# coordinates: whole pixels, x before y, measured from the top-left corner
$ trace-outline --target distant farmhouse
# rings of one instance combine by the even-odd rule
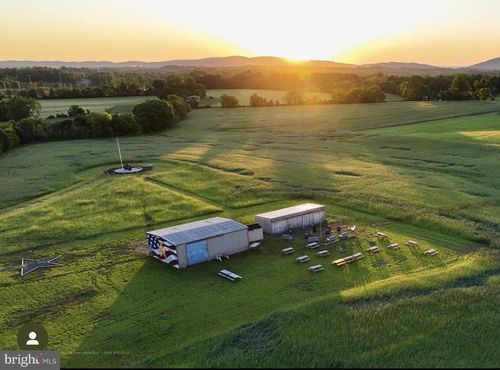
[[[197,95],[191,95],[186,98],[186,101],[190,103],[192,102],[199,103],[201,102],[201,97]]]

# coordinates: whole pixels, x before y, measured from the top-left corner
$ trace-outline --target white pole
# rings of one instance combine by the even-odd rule
[[[123,164],[122,157],[121,153],[120,146],[119,142],[118,137],[116,138],[118,149],[119,154],[122,170],[123,168]]]

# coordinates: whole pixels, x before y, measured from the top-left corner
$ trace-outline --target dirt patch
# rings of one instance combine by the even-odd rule
[[[129,244],[127,248],[132,251],[139,254],[143,255],[147,255],[149,254],[149,250],[147,246],[147,242],[145,241],[139,241]]]

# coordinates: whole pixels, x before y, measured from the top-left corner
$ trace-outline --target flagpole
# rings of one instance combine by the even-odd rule
[[[122,156],[120,148],[120,146],[119,141],[117,136],[116,138],[118,149],[119,154],[122,170],[123,168],[123,163]]]

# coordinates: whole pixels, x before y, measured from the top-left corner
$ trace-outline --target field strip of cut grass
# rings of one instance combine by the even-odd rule
[[[29,209],[43,203],[50,202],[57,200],[72,192],[82,188],[100,179],[106,175],[101,174],[89,179],[84,179],[82,178],[75,183],[59,190],[52,191],[45,194],[36,195],[35,197],[29,198],[16,204],[0,208],[0,216],[7,213],[16,211],[25,210]]]
[[[229,208],[244,208],[258,204],[271,202],[286,198],[286,194],[283,189],[278,189],[275,184],[247,175],[225,171],[218,168],[213,168],[203,164],[197,164],[185,162],[180,166],[177,160],[176,166],[164,172],[158,172],[148,177],[151,181],[154,181],[176,189],[181,189],[187,193],[201,197],[204,199]]]
[[[116,97],[94,98],[57,99],[47,99],[39,100],[42,108],[41,112],[41,116],[45,118],[51,115],[55,115],[61,113],[67,114],[68,109],[72,105],[77,105],[92,112],[102,112],[114,107],[123,105],[128,106],[132,106],[153,97],[141,96],[137,96],[135,97]]]
[[[8,213],[1,216],[0,241],[6,245],[0,253],[12,252],[17,249],[45,245],[49,245],[74,239],[84,239],[94,236],[141,226],[145,227],[156,222],[163,222],[176,220],[180,218],[210,213],[221,209],[202,202],[198,200],[140,180],[140,177],[127,178],[123,177],[106,177],[87,186],[47,199],[41,203],[27,209]]]
[[[492,109],[479,112],[469,113],[451,114],[447,114],[440,116],[430,118],[415,120],[411,120],[398,123],[390,124],[386,125],[380,129],[384,128],[388,128],[404,126],[409,126],[419,124],[432,123],[436,121],[446,120],[448,119],[465,118],[481,116],[485,115],[494,114],[500,112],[500,107]],[[366,129],[359,129],[355,131],[363,131]],[[368,128],[365,130],[373,130],[373,128]]]
[[[206,203],[219,207],[223,207],[222,204],[202,195],[195,193],[167,183],[154,177],[146,177],[142,180],[158,186],[163,187],[192,198],[197,199]]]
[[[361,322],[350,319],[343,314],[345,310],[369,309],[378,307],[387,303],[397,306],[408,300],[428,299],[433,294],[445,292],[452,288],[485,284],[487,280],[500,274],[497,262],[498,254],[483,251],[466,257],[461,257],[459,261],[447,267],[395,276],[359,287],[344,290],[337,294],[327,294],[280,310],[260,320],[230,331],[225,334],[200,341],[162,355],[153,356],[135,364],[137,366],[166,367],[193,367],[214,366],[218,367],[289,366],[294,362],[288,362],[278,353],[282,351],[293,357],[292,361],[297,361],[294,366],[308,366],[301,361],[315,361],[315,366],[322,367],[332,366],[332,360],[345,358],[348,352],[361,352],[363,340],[369,340],[371,349],[376,348],[376,343],[384,343],[388,338],[384,337],[391,328],[402,337],[412,335],[407,330],[420,332],[418,316],[419,309],[415,309],[410,321],[405,323],[407,316],[382,316],[368,317]],[[277,342],[275,348],[280,348],[279,352],[265,348],[269,334],[279,334],[269,332],[263,323],[276,325],[284,328],[301,326],[295,330],[286,330],[288,338],[300,336],[302,339],[287,344],[300,347],[305,337],[316,336],[314,348],[305,347],[298,350],[298,354],[311,351],[316,354],[309,353],[304,357],[289,353],[287,348]],[[351,346],[351,351],[341,350],[339,342],[344,340]],[[449,322],[458,318],[454,311],[455,304],[449,310]],[[328,327],[341,325],[342,330],[320,329],[324,324]],[[437,304],[427,300],[426,303],[441,310]],[[404,348],[404,340],[394,338]],[[363,335],[367,330],[371,333],[370,338]],[[330,353],[324,358],[320,355],[326,351]],[[254,363],[258,358],[265,363]],[[393,320],[399,321],[395,328]]]
[[[377,133],[405,135],[427,138],[430,136],[439,139],[455,140],[460,141],[474,142],[474,137],[480,135],[484,132],[493,134],[484,136],[497,137],[496,133],[500,127],[500,117],[498,112],[494,113],[482,112],[482,113],[467,115],[462,115],[455,117],[438,118],[425,122],[421,122],[422,124],[416,127],[408,126],[398,126],[384,127],[370,130],[370,132]],[[470,139],[468,140],[467,135]]]

